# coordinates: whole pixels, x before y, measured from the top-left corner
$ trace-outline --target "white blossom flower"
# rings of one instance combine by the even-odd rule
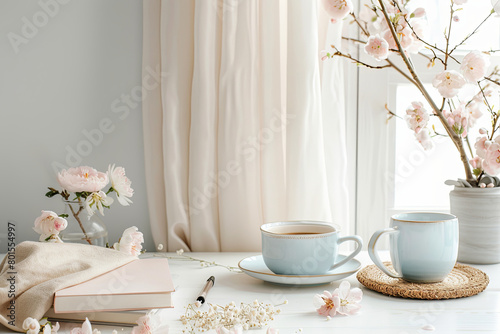
[[[331,18],[333,23],[338,22],[336,21],[341,20],[353,11],[353,4],[351,0],[324,0],[322,1],[324,9]]]
[[[483,79],[490,63],[488,56],[480,52],[475,50],[470,52],[464,57],[460,68],[465,78],[470,82],[475,82],[479,81]]]
[[[27,334],[38,334],[40,330],[40,326],[39,321],[33,318],[29,317],[25,319],[22,325],[22,329],[23,327],[24,331],[25,329]]]
[[[177,255],[181,256],[184,252],[184,250],[182,249],[180,249],[176,251]]]
[[[333,294],[337,294],[340,300],[340,304],[338,308],[337,307],[337,312],[344,315],[351,315],[357,313],[361,307],[358,303],[361,302],[363,294],[359,288],[355,288],[351,289],[349,281],[342,281],[339,287],[335,290]]]
[[[496,13],[500,15],[500,0],[491,0],[491,3],[493,7],[493,9]]]
[[[100,331],[96,329],[92,330],[92,326],[87,317],[86,320],[85,320],[80,328],[77,327],[72,329],[70,332],[70,334],[100,334]]]
[[[453,0],[454,3],[458,5],[462,5],[466,3],[467,3],[468,0]]]
[[[422,146],[424,149],[425,150],[431,150],[434,146],[434,144],[431,137],[430,138],[429,130],[427,129],[422,130],[424,131],[420,131],[420,132],[415,134],[415,136],[417,140]]]
[[[438,89],[439,93],[446,98],[452,98],[456,96],[461,88],[466,84],[466,80],[461,74],[456,71],[452,70],[446,70],[436,75],[433,81],[433,86]]]
[[[55,212],[51,211],[46,211],[42,210],[42,214],[35,219],[34,226],[34,230],[41,235],[40,237],[40,241],[44,241],[48,238],[53,238],[58,239],[58,235],[60,231],[64,230],[68,225],[67,220],[63,218],[58,216]]]
[[[89,217],[93,215],[95,213],[96,209],[104,216],[104,207],[109,207],[114,201],[111,197],[107,196],[102,190],[98,192],[91,193],[89,196],[88,195],[85,201],[85,207],[87,211]]]
[[[131,187],[131,181],[126,177],[125,173],[125,169],[122,167],[117,167],[113,164],[114,165],[109,165],[108,170],[108,176],[111,182],[111,185],[117,194],[117,198],[119,203],[124,206],[128,206],[133,202],[129,199],[134,195],[134,191]]]
[[[237,325],[230,329],[227,329],[223,326],[218,327],[216,330],[217,334],[242,334],[243,330],[243,328],[240,324]]]
[[[313,303],[315,307],[318,314],[324,316],[335,316],[337,310],[340,305],[340,299],[338,294],[333,294],[328,291],[324,291],[323,294],[316,294],[313,299]]]

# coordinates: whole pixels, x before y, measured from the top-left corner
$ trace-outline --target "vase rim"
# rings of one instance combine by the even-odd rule
[[[487,188],[473,187],[460,187],[454,186],[454,189],[451,191],[456,191],[461,192],[459,191],[466,192],[489,192],[500,191],[500,187]]]

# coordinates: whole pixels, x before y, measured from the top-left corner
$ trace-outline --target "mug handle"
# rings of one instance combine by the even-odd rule
[[[346,241],[355,241],[357,245],[356,249],[348,256],[346,258],[339,262],[334,264],[330,269],[331,270],[336,268],[344,264],[353,258],[361,251],[363,243],[361,237],[357,236],[345,236],[347,237],[342,237],[337,240],[337,244],[340,244]]]
[[[382,229],[375,232],[372,236],[369,242],[368,248],[368,252],[370,257],[376,266],[383,272],[387,275],[394,278],[402,278],[402,275],[395,270],[396,274],[392,273],[382,262],[378,254],[375,250],[376,243],[383,234],[399,234],[399,230],[396,228],[388,228],[386,229]],[[397,254],[397,250],[393,250],[396,252]]]

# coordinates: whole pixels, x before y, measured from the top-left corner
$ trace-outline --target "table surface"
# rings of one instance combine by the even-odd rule
[[[197,262],[170,259],[169,262],[176,291],[173,295],[174,309],[162,310],[162,317],[170,326],[169,334],[182,333],[185,327],[178,319],[184,314],[186,306],[195,300],[206,279],[213,274],[216,278],[216,285],[209,293],[207,302],[225,305],[233,301],[237,303],[243,302],[250,303],[257,299],[261,302],[275,304],[288,300],[288,304],[280,306],[281,312],[269,325],[280,330],[280,334],[296,334],[346,333],[394,334],[433,333],[424,329],[428,324],[435,328],[434,333],[455,333],[459,332],[500,333],[500,265],[472,265],[487,273],[490,278],[490,283],[486,290],[478,295],[460,299],[436,301],[412,300],[386,296],[370,290],[362,286],[353,275],[346,279],[351,283],[351,287],[360,287],[363,291],[362,309],[358,314],[350,316],[338,315],[329,320],[316,314],[313,304],[313,296],[326,290],[333,291],[341,283],[337,281],[325,285],[296,287],[272,284],[250,277],[245,274],[232,272],[223,267],[203,267]],[[257,253],[189,253],[194,257],[236,267],[240,260]],[[131,332],[130,328],[95,326],[105,334],[109,334],[114,328],[120,333],[127,334]],[[372,263],[365,251],[356,257],[365,266]],[[68,329],[76,325],[64,324],[58,333],[69,333]],[[266,333],[267,328],[260,330],[250,330],[252,334]],[[0,333],[12,333],[0,325]],[[388,259],[388,252],[381,252],[382,259]],[[159,254],[144,254],[147,258]]]

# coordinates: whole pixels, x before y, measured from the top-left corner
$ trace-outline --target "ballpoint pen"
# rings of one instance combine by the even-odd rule
[[[202,304],[204,303],[207,295],[209,291],[213,286],[214,284],[215,278],[216,277],[212,276],[207,279],[206,283],[196,300]]]

